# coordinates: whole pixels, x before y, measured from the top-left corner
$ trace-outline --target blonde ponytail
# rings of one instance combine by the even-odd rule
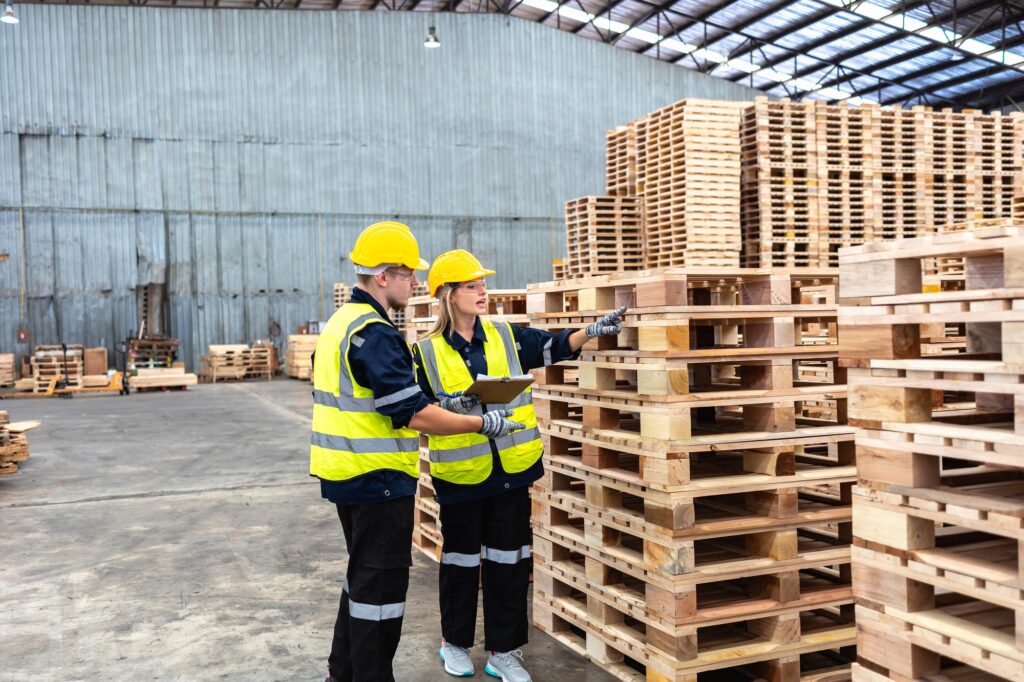
[[[432,329],[428,334],[428,338],[432,338],[441,335],[450,329],[453,323],[454,316],[450,299],[452,287],[446,285],[441,288],[438,298],[439,303],[438,310],[438,317]]]

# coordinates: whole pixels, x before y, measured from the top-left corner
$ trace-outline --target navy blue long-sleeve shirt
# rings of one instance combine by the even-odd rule
[[[433,483],[439,504],[452,504],[490,497],[513,489],[528,486],[543,475],[543,462],[539,460],[525,471],[513,474],[505,472],[502,467],[495,443],[491,439],[490,444],[494,463],[489,477],[484,482],[474,485],[455,484],[434,478]],[[517,346],[518,355],[523,371],[577,358],[580,351],[572,351],[568,340],[573,331],[565,331],[555,334],[545,331],[511,325],[512,333]],[[474,379],[480,374],[489,374],[484,348],[486,337],[481,321],[477,317],[472,340],[468,342],[460,335],[450,330],[443,335],[446,342],[464,358],[471,375]],[[413,352],[417,367],[417,375],[420,387],[430,401],[437,401],[437,397],[429,384],[418,348],[414,347]]]
[[[389,324],[372,323],[366,326],[356,334],[364,343],[351,343],[348,358],[356,383],[373,391],[376,401],[406,392],[411,394],[393,402],[387,401],[376,411],[391,418],[394,429],[406,427],[415,414],[431,403],[421,391],[408,392],[417,385],[411,352],[408,345],[378,301],[369,294],[356,287],[349,302],[370,304]],[[335,504],[364,504],[394,499],[415,494],[418,479],[400,471],[387,469],[375,471],[343,481],[329,481],[321,479],[321,495]]]

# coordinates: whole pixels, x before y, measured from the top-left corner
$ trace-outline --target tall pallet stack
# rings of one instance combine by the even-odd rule
[[[647,267],[682,266],[738,266],[741,241],[739,226],[740,181],[740,146],[737,132],[745,103],[686,99],[648,114],[645,121],[644,160],[638,171],[644,202]]]
[[[743,263],[748,266],[775,267],[806,267],[819,265],[818,226],[818,147],[816,137],[816,103],[812,101],[803,102],[773,101],[758,97],[754,104],[744,111],[741,127],[742,169],[742,207]]]
[[[631,122],[606,133],[606,194],[610,196],[622,197],[635,196],[637,189],[637,157],[638,153],[637,136],[637,122]]]
[[[849,417],[857,430],[858,487],[854,490],[853,565],[859,664],[854,667],[854,680],[1024,680],[1024,607],[1021,550],[1024,545],[1024,267],[1024,227],[1005,225],[852,248],[841,252],[841,333],[850,382]],[[966,328],[967,354],[921,356],[920,324],[960,324]],[[944,291],[921,285],[926,260],[955,254],[964,257],[964,290]],[[944,397],[966,394],[969,404],[950,407]]]
[[[852,429],[844,425],[846,396],[835,338],[820,331],[835,326],[836,304],[801,300],[827,301],[820,288],[836,286],[835,272],[687,268],[593,277],[529,286],[527,301],[532,326],[552,330],[580,328],[618,305],[629,305],[620,337],[602,337],[577,360],[547,367],[533,394],[545,443],[546,478],[534,487],[534,617],[537,626],[624,681],[690,682],[714,679],[846,680],[855,636],[850,578],[851,488],[855,481]],[[824,365],[824,376],[802,377],[806,363]]]
[[[565,206],[568,275],[597,274],[644,269],[645,262],[644,204],[640,197],[589,196],[568,201]]]
[[[926,191],[930,177],[928,171],[928,150],[925,136],[927,119],[931,111],[924,107],[918,106],[910,109],[890,108],[875,110],[871,133],[874,140],[874,170],[872,174],[872,196],[875,203],[875,222],[871,234],[874,239],[896,239],[916,237],[920,228],[930,232],[931,223],[927,213]]]

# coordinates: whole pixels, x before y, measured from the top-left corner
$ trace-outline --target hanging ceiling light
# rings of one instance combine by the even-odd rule
[[[423,45],[428,48],[439,48],[441,44],[437,37],[436,27],[431,26],[428,31],[428,35]],[[11,0],[6,0],[9,2]]]
[[[5,0],[3,16],[0,19],[3,23],[12,24],[17,24],[19,21],[14,8],[12,0]]]

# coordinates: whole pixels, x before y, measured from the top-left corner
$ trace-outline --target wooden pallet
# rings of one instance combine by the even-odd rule
[[[565,205],[567,252],[566,265],[568,274],[598,274],[643,269],[645,265],[644,240],[643,199],[635,197],[588,196],[569,201]]]
[[[129,369],[136,367],[171,367],[177,358],[177,354],[180,343],[179,339],[164,337],[131,338],[128,343],[128,357]]]
[[[637,122],[631,122],[624,126],[620,126],[606,133],[606,171],[605,192],[611,196],[635,196],[637,189]]]
[[[288,336],[287,347],[285,355],[284,370],[285,374],[293,378],[308,380],[312,380],[312,354],[315,350],[319,335],[315,334],[293,334]]]
[[[333,302],[334,310],[338,309],[350,299],[352,293],[351,288],[348,284],[340,283],[333,283]]]
[[[533,391],[539,425],[546,443],[546,476],[534,490],[536,563],[535,606],[539,627],[560,636],[578,627],[584,651],[604,665],[630,661],[647,669],[648,679],[689,680],[723,669],[753,675],[763,661],[778,679],[799,680],[798,652],[818,626],[828,629],[821,650],[839,649],[852,643],[852,598],[848,560],[851,517],[850,490],[855,481],[851,429],[845,426],[845,385],[800,380],[800,362],[820,362],[831,379],[841,378],[836,339],[828,334],[835,310],[835,271],[794,273],[732,268],[686,268],[582,278],[528,286],[527,304],[532,326],[552,330],[578,328],[618,305],[629,304],[620,336],[599,340],[576,360],[544,368]],[[813,417],[802,405],[815,403]]]
[[[985,678],[986,674],[1024,681],[1024,613],[1019,552],[1024,542],[1024,429],[1022,418],[1024,363],[1020,332],[1024,330],[1024,243],[1023,226],[1005,223],[891,243],[867,245],[846,250],[840,256],[841,286],[840,334],[846,349],[842,364],[849,367],[849,423],[859,426],[855,445],[860,485],[853,490],[853,567],[861,664],[859,679],[939,679],[949,659]],[[966,352],[929,356],[920,332],[922,324],[964,329]],[[921,286],[928,261],[953,256],[963,259],[963,288],[943,291],[940,286]],[[948,396],[965,397],[965,404],[947,405]]]
[[[643,137],[644,151],[641,168],[644,202],[646,261],[647,267],[684,266],[738,266],[741,243],[739,226],[740,170],[740,149],[738,132],[745,103],[686,99],[658,110],[645,117]]]

